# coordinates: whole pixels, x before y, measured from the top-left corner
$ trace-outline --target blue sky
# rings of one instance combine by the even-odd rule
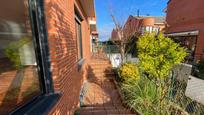
[[[127,19],[129,15],[137,15],[137,11],[139,8],[140,12],[140,15],[146,15],[148,14],[152,16],[165,16],[165,13],[163,13],[163,10],[167,5],[168,0],[95,0],[96,13],[97,17],[97,26],[99,34],[99,39],[100,41],[104,41],[110,38],[111,32],[114,27],[114,25],[111,19],[110,15],[110,11],[112,11],[117,20],[124,23]]]

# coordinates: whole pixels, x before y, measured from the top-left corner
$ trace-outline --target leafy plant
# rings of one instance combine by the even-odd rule
[[[177,64],[181,63],[187,55],[186,50],[182,47],[179,46],[179,45],[169,38],[166,37],[162,34],[156,35],[155,33],[151,34],[152,33],[147,33],[145,34],[139,38],[137,46],[138,46],[139,53],[140,65],[141,69],[157,79],[167,78],[172,68]]]
[[[160,88],[158,88],[156,84],[147,78],[145,77],[141,77],[141,79],[137,81],[132,80],[128,80],[128,81],[123,83],[121,87],[122,90],[125,95],[125,99],[127,104],[133,109],[142,114],[149,115],[155,115],[159,114],[164,115],[171,115],[174,113],[178,114],[179,113],[181,114],[179,115],[188,114],[185,110],[186,109],[181,108],[180,105],[178,105],[172,101],[168,100],[168,98],[164,98],[164,100],[162,104],[162,106],[160,106],[161,95],[160,94],[164,91]]]
[[[169,76],[173,67],[178,64],[182,62],[187,55],[186,50],[178,44],[173,41],[169,38],[166,37],[162,34],[157,35],[154,33],[147,33],[140,37],[137,44],[139,53],[139,65],[140,71],[138,71],[138,68],[135,68],[138,74],[133,74],[129,71],[134,69],[131,65],[131,67],[122,66],[123,73],[119,74],[126,80],[121,85],[122,90],[125,96],[125,100],[130,107],[143,114],[147,115],[151,114],[170,115],[175,113],[182,114],[189,114],[185,110],[185,108],[181,108],[181,106],[170,99],[169,94],[171,87],[172,81]],[[140,76],[140,73],[143,73],[139,80],[132,79],[128,76]],[[123,69],[127,67],[129,69]]]
[[[166,98],[168,96],[168,92],[170,88],[171,80],[169,79],[168,78],[173,67],[178,64],[182,62],[187,55],[186,50],[178,44],[169,38],[166,37],[162,34],[156,35],[156,33],[145,33],[144,35],[139,38],[137,46],[138,46],[139,53],[140,67],[140,68],[149,75],[145,76],[150,79],[155,83],[157,91],[161,91],[156,93],[160,96],[156,97],[160,99],[158,104],[159,108],[159,112],[161,115],[163,110],[166,106],[165,103],[167,103]]]
[[[122,65],[119,70],[119,73],[122,81],[125,81],[131,79],[137,80],[140,79],[140,75],[139,70],[136,64],[132,63],[126,63]]]
[[[7,47],[4,52],[5,52],[5,55],[14,63],[14,67],[18,69],[20,69],[22,66],[20,56],[19,49],[24,45],[30,43],[30,40],[27,38],[23,38],[19,40],[20,41],[11,42]]]
[[[138,81],[128,80],[128,82],[123,83],[121,87],[124,94],[125,94],[125,98],[126,102],[129,106],[137,111],[137,112],[145,114],[145,113],[152,114],[156,114],[156,112],[158,109],[154,107],[158,107],[156,106],[152,106],[155,105],[159,101],[158,94],[156,89],[156,85],[151,82],[147,79],[143,77]]]

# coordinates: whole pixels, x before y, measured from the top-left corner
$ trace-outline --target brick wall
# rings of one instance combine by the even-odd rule
[[[117,40],[118,38],[118,34],[116,29],[113,29],[111,33],[111,40]]]
[[[142,20],[137,19],[132,16],[129,16],[129,17],[124,26],[124,32],[127,36],[131,35],[135,32],[140,32],[140,31],[142,24]]]
[[[204,1],[202,0],[171,0],[167,8],[167,22],[168,26],[167,31],[169,33],[175,32],[179,32],[195,30],[199,30],[199,34],[197,40],[197,45],[196,49],[195,56],[198,60],[202,56],[204,56],[204,12],[203,7]]]
[[[86,61],[88,61],[91,55],[90,50],[90,33],[87,18],[79,2],[74,0],[45,0],[45,12],[47,24],[48,35],[50,51],[51,58],[51,62],[52,74],[54,82],[54,87],[56,92],[61,92],[62,96],[58,102],[50,113],[51,114],[72,114],[73,112],[79,104],[79,95],[81,87],[86,76]],[[83,52],[83,56],[86,60],[80,71],[78,73],[77,64],[77,45],[75,29],[75,13],[74,8],[76,7],[83,19],[82,24],[82,30]]]

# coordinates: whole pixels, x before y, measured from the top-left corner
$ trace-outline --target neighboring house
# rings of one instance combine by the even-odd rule
[[[116,41],[118,38],[118,34],[116,29],[114,28],[111,33],[111,37],[110,40],[112,41]]]
[[[94,0],[13,0],[1,0],[0,9],[0,86],[0,114],[3,115],[11,113],[14,114],[31,114],[35,115],[46,114],[51,114],[62,115],[73,114],[74,110],[79,106],[79,99],[80,91],[87,76],[87,62],[90,58],[92,54],[91,51],[92,40],[97,38],[98,35],[96,27],[96,20]]]
[[[129,33],[139,32],[143,34],[145,31],[150,32],[156,32],[163,31],[165,27],[165,17],[161,16],[129,16],[129,17],[125,24],[124,28],[124,32]]]
[[[92,53],[95,53],[96,52],[96,48],[98,44],[99,35],[97,30],[96,23],[96,17],[91,17],[93,18],[89,18],[89,22],[91,31],[91,49]]]
[[[187,48],[190,55],[188,58],[189,62],[190,61],[198,62],[201,58],[204,58],[204,12],[203,7],[204,1],[202,0],[197,0],[196,2],[193,0],[170,0],[166,9],[165,10],[166,14],[167,13],[166,23],[167,22],[166,28],[166,32],[167,36],[174,39],[174,40]]]
[[[159,16],[134,16],[130,15],[125,24],[123,28],[123,32],[126,36],[130,36],[135,34],[133,33],[138,33],[143,34],[145,31],[150,32],[156,32],[163,31],[165,27],[165,17]],[[117,35],[117,30],[115,29],[113,29],[111,36],[111,40],[117,40],[118,36]]]
[[[138,62],[137,56],[138,54],[136,53],[138,53],[136,48],[136,44],[137,38],[136,39],[132,39],[131,38],[136,35],[136,36],[144,34],[144,32],[163,32],[165,27],[165,17],[159,16],[134,16],[130,15],[125,24],[122,30],[123,34],[122,35],[126,37],[122,37],[128,39],[130,38],[131,40],[130,41],[127,46],[129,47],[129,50],[127,55],[126,56],[126,61],[131,62]],[[116,54],[120,52],[118,50],[108,50],[109,54],[108,58],[109,57],[114,67],[118,67],[120,65],[114,62],[117,59],[121,59],[117,57],[119,56],[119,54]],[[111,34],[111,38],[110,41],[120,41],[118,35],[118,31],[115,29],[114,28]],[[107,47],[112,47],[112,48],[113,49],[117,49],[117,46],[112,45]],[[106,49],[112,49],[110,48],[108,48]],[[111,52],[113,53],[110,53]]]

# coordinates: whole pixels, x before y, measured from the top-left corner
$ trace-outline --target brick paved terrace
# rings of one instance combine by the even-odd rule
[[[92,59],[89,64],[89,68],[88,70],[89,74],[88,75],[88,79],[84,86],[87,87],[83,89],[87,91],[84,91],[83,102],[83,107],[82,107],[75,112],[75,114],[86,115],[99,115],[116,114],[114,115],[123,114],[128,115],[132,114],[133,115],[134,113],[125,107],[124,106],[123,104],[120,96],[113,81],[114,79],[114,74],[111,68],[111,65],[109,61],[105,59]]]

